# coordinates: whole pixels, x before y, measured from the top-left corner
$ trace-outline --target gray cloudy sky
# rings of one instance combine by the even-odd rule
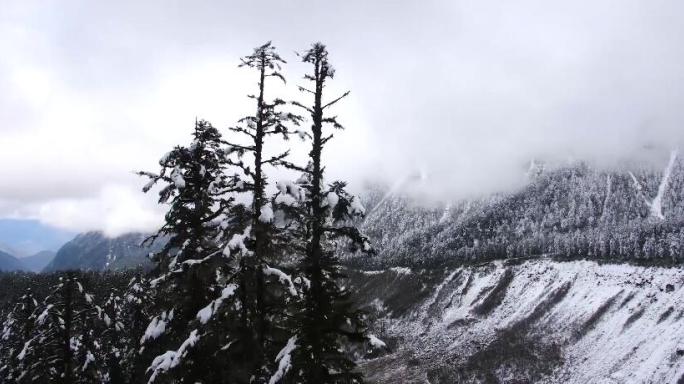
[[[657,165],[666,161],[668,151],[684,143],[684,25],[681,21],[684,5],[681,1],[414,1],[94,1],[0,0],[0,217],[33,218],[71,230],[104,229],[110,234],[154,228],[160,218],[154,197],[139,193],[142,183],[131,170],[156,170],[156,160],[174,145],[186,142],[195,117],[205,118],[222,128],[253,108],[244,97],[256,81],[249,72],[236,68],[237,58],[250,52],[252,47],[271,39],[291,63],[286,69],[291,84],[297,84],[304,70],[292,53],[319,39],[327,44],[338,73],[335,90],[351,89],[352,95],[337,111],[348,130],[339,134],[328,152],[329,173],[351,180],[357,187],[367,178],[397,179],[416,170],[425,171],[442,196],[463,197],[515,187],[531,157],[555,160],[582,159],[610,166],[629,159],[645,158]]]

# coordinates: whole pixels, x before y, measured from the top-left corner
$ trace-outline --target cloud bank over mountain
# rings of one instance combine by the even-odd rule
[[[438,196],[467,197],[518,187],[531,158],[555,162],[581,159],[603,167],[632,163],[665,167],[670,151],[684,143],[684,68],[684,25],[679,20],[684,4],[676,1],[579,1],[562,5],[533,0],[506,4],[495,2],[347,2],[327,5],[302,0],[238,5],[221,2],[132,2],[90,4],[74,1],[28,1],[6,4],[0,18],[0,136],[0,217],[31,218],[74,231],[101,229],[112,235],[155,228],[162,215],[153,197],[138,192],[143,183],[131,171],[155,168],[157,160],[174,145],[187,142],[195,117],[208,119],[218,127],[225,127],[253,108],[245,96],[256,81],[237,68],[238,58],[251,51],[251,47],[271,39],[290,62],[286,69],[291,89],[304,71],[292,53],[319,39],[328,44],[338,72],[331,94],[349,89],[352,95],[336,110],[349,130],[337,133],[328,153],[330,177],[343,177],[357,187],[366,179],[393,182],[421,170]],[[262,26],[251,25],[256,13],[262,13]],[[276,92],[301,98],[305,96],[280,88]]]

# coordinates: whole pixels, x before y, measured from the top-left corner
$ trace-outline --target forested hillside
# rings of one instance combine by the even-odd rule
[[[467,262],[489,259],[549,255],[572,258],[577,257],[668,263],[684,259],[684,160],[673,151],[668,165],[662,170],[647,169],[616,171],[600,170],[581,164],[549,170],[537,169],[529,174],[530,182],[526,187],[512,193],[495,195],[485,198],[426,207],[413,201],[409,197],[395,194],[387,195],[386,189],[376,188],[367,197],[366,205],[372,208],[362,224],[364,229],[377,245],[379,251],[376,257],[352,260],[363,265],[424,265]]]

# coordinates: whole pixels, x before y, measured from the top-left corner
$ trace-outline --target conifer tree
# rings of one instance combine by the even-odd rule
[[[30,377],[25,366],[26,361],[18,358],[26,343],[32,338],[35,327],[35,313],[38,303],[29,287],[25,294],[20,297],[5,318],[2,324],[2,332],[0,335],[0,378],[5,378],[0,383],[5,382],[12,382],[17,384],[30,382]]]
[[[300,132],[291,130],[287,125],[298,126],[301,117],[281,110],[287,103],[279,98],[269,100],[267,94],[267,79],[275,78],[285,82],[280,66],[286,62],[277,53],[272,44],[268,43],[254,49],[252,54],[242,58],[240,66],[254,69],[258,74],[257,93],[249,96],[255,103],[255,114],[242,118],[236,127],[229,128],[236,139],[228,143],[238,158],[229,160],[229,164],[244,174],[241,193],[246,194],[251,206],[232,211],[230,225],[246,229],[246,235],[237,234],[243,247],[233,247],[233,256],[238,257],[240,274],[238,281],[242,306],[241,321],[241,340],[234,346],[250,359],[248,376],[254,376],[255,382],[261,382],[268,377],[268,363],[287,339],[282,340],[282,326],[281,321],[287,299],[283,292],[290,294],[291,281],[280,265],[284,251],[288,246],[287,233],[276,225],[272,203],[267,196],[268,179],[266,167],[274,168],[290,164],[285,160],[290,150],[270,156],[266,149],[268,138],[277,135],[287,140],[291,134]]]
[[[107,377],[108,382],[115,383],[120,383],[127,382],[124,373],[129,362],[125,360],[127,350],[131,345],[127,343],[128,339],[128,334],[133,329],[125,327],[124,320],[124,304],[122,299],[115,288],[110,288],[109,295],[101,307],[97,304],[98,317],[102,322],[103,328],[99,335],[98,343],[101,345]]]
[[[304,173],[296,185],[305,192],[299,210],[290,208],[290,215],[298,216],[301,224],[300,232],[305,253],[301,267],[304,295],[303,308],[298,314],[298,330],[278,356],[280,365],[273,379],[297,383],[350,383],[363,381],[361,375],[356,371],[353,359],[350,355],[350,343],[365,341],[362,314],[352,306],[350,294],[341,283],[344,276],[336,251],[336,246],[346,244],[353,250],[372,252],[368,239],[353,224],[353,218],[365,214],[359,200],[346,192],[344,182],[335,182],[325,185],[322,157],[324,146],[333,136],[323,131],[327,127],[342,129],[335,116],[325,114],[331,107],[347,96],[349,92],[328,102],[324,101],[324,93],[327,82],[334,77],[334,70],[328,60],[328,52],[323,44],[317,43],[302,55],[302,60],[312,67],[312,72],[304,76],[311,83],[313,88],[300,87],[301,91],[313,95],[313,105],[295,104],[309,113],[311,120],[311,139],[310,162],[306,168],[299,168]],[[296,188],[289,186],[282,190],[292,195],[299,194]]]
[[[286,333],[276,325],[282,314],[283,291],[293,294],[292,284],[287,275],[275,265],[286,241],[282,232],[274,225],[272,206],[266,195],[267,180],[265,167],[282,165],[288,151],[269,157],[264,150],[266,138],[278,134],[286,139],[290,133],[285,123],[298,123],[299,117],[279,110],[286,102],[278,99],[266,101],[266,78],[275,77],[285,81],[280,71],[281,59],[269,43],[255,49],[253,54],[242,59],[242,65],[255,69],[259,75],[258,94],[248,96],[256,101],[256,114],[239,120],[239,126],[230,128],[236,139],[245,139],[246,143],[224,141],[214,128],[201,121],[196,129],[196,139],[190,149],[178,147],[162,160],[162,174],[140,173],[152,179],[146,190],[160,180],[165,184],[160,193],[160,202],[171,203],[166,224],[158,234],[169,238],[169,243],[156,257],[158,266],[154,282],[161,297],[179,296],[172,305],[165,305],[152,320],[142,338],[146,348],[150,340],[158,339],[161,327],[168,342],[157,344],[152,355],[156,355],[150,366],[151,382],[163,376],[186,382],[202,379],[214,382],[262,382],[268,375],[268,364],[287,339],[278,335]],[[201,148],[211,160],[199,167],[195,165],[206,161],[189,153]],[[198,130],[212,131],[213,139],[203,141],[198,139]],[[201,357],[202,365],[192,364]],[[193,203],[199,199],[205,203]],[[251,200],[249,205],[241,202]]]
[[[93,302],[94,296],[86,291],[75,272],[68,272],[59,281],[40,308],[35,320],[36,327],[31,338],[27,340],[17,358],[22,361],[25,372],[21,374],[28,378],[27,382],[69,384],[108,381],[103,354],[97,339],[102,326],[98,317],[98,310]]]
[[[212,382],[211,375],[220,372],[217,361],[206,348],[194,348],[202,336],[199,330],[190,328],[203,306],[215,297],[217,282],[224,274],[220,271],[223,265],[221,241],[223,230],[220,224],[220,217],[232,209],[233,198],[223,198],[226,194],[237,188],[235,178],[226,176],[224,170],[228,154],[218,130],[205,121],[200,121],[195,124],[192,144],[188,147],[178,146],[160,160],[161,172],[157,174],[143,172],[139,173],[150,178],[150,183],[143,189],[148,192],[155,183],[162,184],[159,201],[170,205],[164,225],[150,241],[162,236],[168,240],[162,250],[153,256],[156,266],[151,284],[156,291],[156,312],[141,338],[142,352],[148,356],[154,356],[148,369],[151,383],[163,376],[174,382],[193,383],[202,380]],[[213,342],[206,338],[202,341]]]
[[[143,275],[139,273],[130,279],[123,297],[123,301],[119,319],[126,331],[116,333],[120,338],[120,351],[123,380],[122,382],[131,383],[143,382],[148,364],[139,352],[141,339],[151,318],[152,309],[154,302],[153,291],[150,286],[149,280]]]

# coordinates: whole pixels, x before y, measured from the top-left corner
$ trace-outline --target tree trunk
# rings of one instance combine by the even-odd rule
[[[72,295],[73,285],[72,277],[68,276],[65,284],[63,288],[64,290],[64,329],[62,333],[62,343],[61,343],[63,358],[62,364],[63,374],[62,384],[73,384],[72,360],[73,358],[70,344],[73,322],[73,308],[72,304],[73,299]]]
[[[315,99],[312,117],[313,121],[312,125],[313,141],[310,155],[312,159],[312,185],[311,196],[312,210],[311,239],[307,251],[309,278],[311,282],[311,288],[309,292],[309,310],[312,318],[311,333],[312,352],[313,356],[311,382],[322,382],[323,378],[322,356],[322,350],[320,342],[323,335],[321,331],[325,318],[322,308],[325,297],[323,290],[323,279],[321,261],[323,254],[322,244],[323,230],[324,210],[321,206],[322,193],[321,186],[323,179],[321,163],[322,145],[322,125],[323,113],[322,109],[323,75],[321,71],[321,63],[318,57],[314,65],[315,85]]]

